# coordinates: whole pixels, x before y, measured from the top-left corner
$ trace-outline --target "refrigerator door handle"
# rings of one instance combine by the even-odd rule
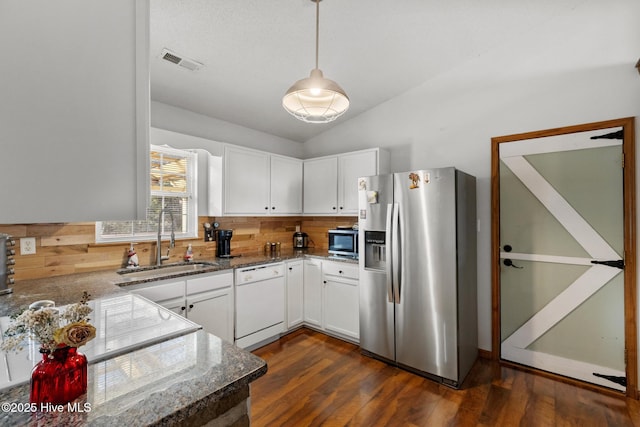
[[[386,225],[386,229],[387,249],[386,247],[388,259],[392,260],[393,249],[391,244],[392,228],[392,221],[394,204],[387,204]],[[386,273],[386,278],[387,294],[388,302],[393,303],[393,293],[392,278],[393,262],[387,264]]]
[[[392,284],[394,295],[394,302],[399,305],[400,302],[400,294],[401,272],[399,263],[400,261],[400,246],[399,223],[399,204],[394,202],[393,206],[391,230],[391,243],[392,247],[391,251],[392,265]]]

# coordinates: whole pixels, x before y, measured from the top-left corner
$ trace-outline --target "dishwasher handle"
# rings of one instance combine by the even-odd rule
[[[272,264],[268,265],[263,265],[236,270],[236,285],[241,285],[258,282],[274,278],[284,277],[284,264]]]
[[[255,271],[267,268],[267,266],[255,266],[257,267],[245,268],[244,268],[238,271],[241,273],[252,271]]]

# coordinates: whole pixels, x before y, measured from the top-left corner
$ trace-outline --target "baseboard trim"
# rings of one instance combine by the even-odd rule
[[[493,356],[492,352],[488,350],[480,349],[478,349],[478,356],[483,359],[492,360]]]

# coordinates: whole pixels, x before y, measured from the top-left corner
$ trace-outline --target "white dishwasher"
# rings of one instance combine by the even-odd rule
[[[284,262],[237,269],[235,278],[236,306],[235,342],[237,346],[246,349],[252,349],[278,339],[284,330],[285,298],[285,289]]]

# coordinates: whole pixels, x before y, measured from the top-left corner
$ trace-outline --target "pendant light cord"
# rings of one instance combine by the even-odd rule
[[[318,68],[319,62],[319,4],[321,0],[310,0],[316,3],[316,36],[315,67],[308,78],[298,80],[285,94],[282,101],[282,105],[286,111],[298,119],[308,123],[328,123],[340,117],[349,107],[350,101],[343,89],[334,81],[324,78],[322,71]]]
[[[319,41],[319,4],[321,0],[315,0],[316,4],[316,47],[315,68],[318,69],[318,61]]]

